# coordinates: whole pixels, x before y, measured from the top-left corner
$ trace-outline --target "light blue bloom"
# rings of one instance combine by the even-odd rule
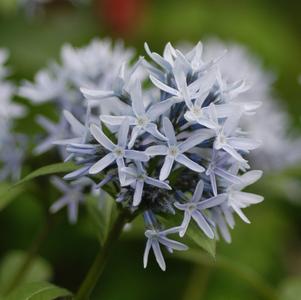
[[[241,209],[249,206],[253,204],[257,204],[263,201],[264,199],[262,196],[247,192],[243,192],[242,189],[254,183],[260,179],[262,175],[262,171],[257,170],[253,170],[247,172],[240,176],[241,183],[233,184],[227,187],[226,194],[227,192],[227,206],[234,210],[245,223],[250,223],[249,219],[244,214]],[[230,217],[230,222],[228,222],[231,227],[235,226]]]
[[[147,184],[158,188],[170,190],[172,189],[168,184],[162,181],[153,178],[148,176],[144,168],[143,167],[141,162],[137,161],[135,162],[136,166],[137,167],[126,167],[121,170],[123,172],[128,176],[125,180],[124,186],[129,185],[131,185],[135,190],[133,200],[133,206],[138,206],[140,203],[142,199],[142,195],[144,186],[144,184]]]
[[[157,155],[165,156],[165,160],[160,172],[160,177],[159,177],[161,181],[165,180],[169,175],[171,171],[173,165],[175,161],[196,172],[203,172],[205,169],[186,156],[184,153],[212,136],[210,132],[204,131],[205,133],[194,136],[192,136],[184,142],[178,143],[176,138],[174,129],[172,124],[169,119],[165,117],[163,120],[163,124],[164,132],[167,138],[167,145],[161,145],[151,146],[147,148],[146,153],[151,156],[159,156]]]
[[[84,188],[91,185],[91,181],[87,178],[83,178],[70,184],[68,184],[62,180],[57,177],[52,177],[51,182],[57,189],[63,193],[63,196],[61,197],[51,205],[50,210],[51,213],[56,213],[61,209],[66,206],[68,211],[69,222],[73,224],[77,223],[78,213],[78,209],[79,205],[83,203],[85,200]]]
[[[119,131],[118,136],[118,141],[117,146],[105,135],[100,127],[94,124],[91,125],[90,129],[91,133],[96,140],[100,144],[110,152],[102,158],[93,165],[89,170],[89,174],[95,174],[99,173],[110,165],[114,162],[116,162],[118,166],[119,177],[121,185],[125,179],[125,174],[120,171],[125,167],[124,159],[128,159],[142,161],[148,161],[149,157],[144,153],[140,151],[132,150],[127,149],[127,143],[129,128],[129,123],[127,119],[125,119],[122,124]]]
[[[184,217],[183,221],[181,225],[181,229],[179,233],[182,238],[185,234],[189,225],[191,218],[196,222],[199,227],[210,239],[214,239],[214,233],[210,225],[204,212],[207,209],[212,208],[221,204],[226,200],[226,194],[222,194],[202,200],[203,193],[204,187],[204,183],[201,179],[197,185],[194,193],[190,200],[184,203],[175,202],[175,205],[177,208],[184,211]]]
[[[143,101],[142,89],[141,88],[141,83],[137,80],[133,86],[131,93],[130,92],[132,103],[132,111],[133,115],[129,116],[125,115],[121,116],[101,115],[100,118],[104,123],[114,126],[120,126],[126,117],[132,127],[134,125],[128,147],[132,148],[138,136],[139,136],[146,132],[150,133],[153,136],[160,140],[167,140],[159,131],[156,124],[153,122],[160,116],[168,110],[174,103],[173,99],[166,100],[158,103],[154,104],[146,111]]]
[[[167,235],[170,234],[178,233],[180,228],[175,228],[166,229],[161,231],[154,229],[150,230],[146,230],[145,235],[147,237],[147,241],[144,253],[143,262],[144,268],[146,268],[148,263],[148,258],[150,249],[152,248],[157,262],[161,269],[164,271],[166,270],[166,264],[163,256],[161,251],[160,244],[167,248],[168,251],[172,252],[173,250],[184,251],[188,249],[186,245],[177,241],[167,238]]]

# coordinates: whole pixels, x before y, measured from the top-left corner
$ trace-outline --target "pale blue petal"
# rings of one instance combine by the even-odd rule
[[[145,181],[139,180],[137,181],[136,182],[136,183],[134,195],[133,202],[133,206],[138,206],[140,203],[142,199],[142,195],[144,186],[144,182]]]
[[[125,150],[125,152],[124,156],[129,159],[135,160],[142,161],[144,162],[149,160],[149,156],[145,153],[140,151],[132,150]]]
[[[90,131],[93,136],[102,146],[111,151],[113,151],[115,147],[115,146],[112,142],[103,132],[101,128],[94,124],[93,123],[90,127]]]
[[[214,233],[212,229],[209,225],[204,217],[199,211],[195,210],[192,213],[192,217],[202,231],[211,239],[215,238],[214,237]]]
[[[164,163],[161,169],[159,178],[162,182],[163,181],[168,178],[168,177],[170,173],[174,162],[174,158],[166,155]]]
[[[196,163],[183,154],[180,154],[176,156],[175,160],[179,163],[196,172],[200,173],[205,171],[204,167],[201,166]]]
[[[89,170],[89,174],[97,174],[99,173],[107,167],[112,163],[115,161],[115,157],[113,153],[109,153],[93,165],[92,166]]]
[[[177,143],[176,137],[175,136],[175,132],[172,124],[170,120],[166,117],[164,117],[163,120],[163,125],[165,136],[166,136],[168,140],[168,144],[171,145],[176,145]]]
[[[164,145],[154,145],[156,146],[151,146],[145,150],[146,154],[150,156],[167,155],[168,149],[168,147]]]

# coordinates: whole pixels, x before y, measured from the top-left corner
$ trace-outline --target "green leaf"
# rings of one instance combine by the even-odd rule
[[[191,221],[184,237],[181,241],[182,241],[187,244],[190,248],[195,248],[197,245],[197,247],[202,249],[209,253],[212,257],[215,257],[216,253],[216,241],[217,240],[208,238],[198,226],[192,221]],[[171,227],[178,226],[180,225],[182,221],[181,216],[177,214],[178,215],[171,215],[164,217],[160,217],[160,219],[166,226],[167,227]]]
[[[71,299],[72,293],[69,291],[63,288],[61,288],[47,282],[37,282],[33,283],[28,283],[23,285],[16,289],[10,294],[8,296],[5,300],[52,300],[56,299],[60,297],[64,297],[64,299]]]
[[[79,167],[75,165],[75,164],[71,162],[66,162],[68,163],[58,163],[45,166],[38,169],[29,174],[21,180],[14,185],[12,186],[14,187],[18,186],[26,182],[34,179],[41,176],[49,175],[59,173],[67,173],[75,170]]]
[[[106,239],[114,219],[116,217],[116,213],[117,209],[115,201],[109,194],[105,193],[104,194],[102,199],[91,196],[87,197],[86,203],[87,211],[97,236],[98,236],[101,246]]]
[[[300,276],[298,277],[294,277],[286,279],[281,285],[279,290],[280,298],[282,300],[295,300],[300,298],[301,292],[301,278]]]
[[[215,257],[216,253],[216,241],[217,240],[208,238],[198,226],[193,222],[191,222],[188,229],[186,233],[187,238],[192,241],[199,247],[206,251],[207,252],[213,257]]]
[[[0,268],[0,291],[6,291],[18,273],[21,269],[27,257],[27,253],[23,251],[19,251],[15,250],[8,253],[4,258],[1,263]],[[52,276],[52,269],[50,265],[47,261],[40,257],[36,257],[31,263],[29,267],[21,280],[20,284],[23,284],[31,282],[45,280],[49,280]]]
[[[8,204],[19,196],[23,191],[24,190],[23,187],[18,187],[14,189],[10,192],[9,193],[7,192],[10,186],[10,184],[8,183],[4,183],[4,182],[0,184],[0,211],[4,209]]]

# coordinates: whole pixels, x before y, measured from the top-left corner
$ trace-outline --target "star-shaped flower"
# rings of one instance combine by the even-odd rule
[[[217,206],[224,202],[226,199],[226,194],[222,194],[209,198],[205,200],[201,200],[202,198],[204,186],[204,181],[200,180],[197,185],[194,193],[191,199],[187,203],[182,203],[176,202],[175,205],[177,208],[184,211],[184,217],[183,221],[181,225],[181,229],[179,233],[182,238],[185,234],[189,225],[191,218],[196,222],[199,227],[209,238],[214,239],[214,233],[204,213],[204,210],[210,208]]]
[[[166,156],[163,166],[162,166],[159,179],[162,181],[166,179],[169,175],[171,171],[173,165],[175,161],[179,163],[196,172],[203,172],[205,169],[187,157],[184,153],[212,136],[211,131],[204,130],[203,132],[189,138],[183,142],[178,143],[176,138],[174,129],[172,124],[168,118],[164,116],[163,122],[163,126],[164,132],[167,138],[167,145],[161,145],[151,146],[147,148],[146,153],[151,156],[157,156],[159,155]]]
[[[240,217],[245,223],[250,223],[249,219],[244,214],[241,209],[249,206],[255,204],[262,202],[264,199],[262,196],[247,192],[241,192],[245,187],[254,183],[261,178],[263,172],[258,170],[253,170],[245,173],[240,177],[241,183],[235,184],[230,185],[227,189],[226,194],[227,192],[227,206],[234,210]],[[234,227],[234,222],[228,217],[230,227]],[[224,209],[224,213],[226,213],[225,211]]]
[[[119,130],[118,137],[118,141],[117,146],[105,135],[100,127],[94,124],[91,125],[90,128],[91,133],[96,140],[100,144],[110,152],[102,158],[93,165],[89,170],[89,174],[95,174],[99,173],[110,165],[114,162],[116,162],[118,166],[119,178],[122,185],[125,179],[125,174],[121,171],[125,166],[124,159],[130,159],[136,161],[146,161],[150,158],[146,154],[140,151],[132,150],[127,149],[127,143],[129,128],[129,122],[126,118],[122,124]]]
[[[145,268],[147,267],[148,261],[149,252],[151,248],[153,249],[156,260],[162,270],[165,271],[166,269],[166,264],[163,256],[161,251],[160,244],[164,245],[171,253],[173,250],[184,251],[188,249],[188,247],[184,244],[174,240],[172,240],[166,237],[169,233],[170,234],[178,233],[180,228],[176,227],[165,230],[160,231],[155,229],[150,230],[146,230],[145,235],[147,237],[147,241],[144,253],[143,261],[144,267]]]
[[[132,110],[133,116],[119,116],[101,115],[100,117],[101,121],[110,125],[121,125],[125,118],[128,118],[130,126],[134,126],[132,132],[130,140],[128,147],[132,148],[138,136],[146,132],[150,133],[152,135],[160,140],[167,140],[159,131],[156,124],[154,123],[156,119],[170,108],[174,103],[173,99],[166,100],[153,105],[146,111],[145,107],[143,103],[143,98],[142,94],[141,83],[137,80],[133,86],[130,93],[132,101]]]
[[[127,176],[126,181],[124,185],[130,185],[135,189],[133,201],[133,206],[138,206],[140,203],[142,199],[142,195],[144,186],[144,184],[146,184],[160,188],[170,190],[172,189],[168,184],[162,181],[153,178],[148,176],[146,172],[141,163],[141,162],[137,161],[136,163],[136,167],[127,167],[122,169],[122,172],[126,173]]]

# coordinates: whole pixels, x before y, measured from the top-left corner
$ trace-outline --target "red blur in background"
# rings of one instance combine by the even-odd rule
[[[106,27],[115,35],[124,37],[135,33],[139,27],[139,25],[143,18],[146,10],[146,5],[149,0],[97,0],[96,3],[97,14],[99,15],[104,22]]]

